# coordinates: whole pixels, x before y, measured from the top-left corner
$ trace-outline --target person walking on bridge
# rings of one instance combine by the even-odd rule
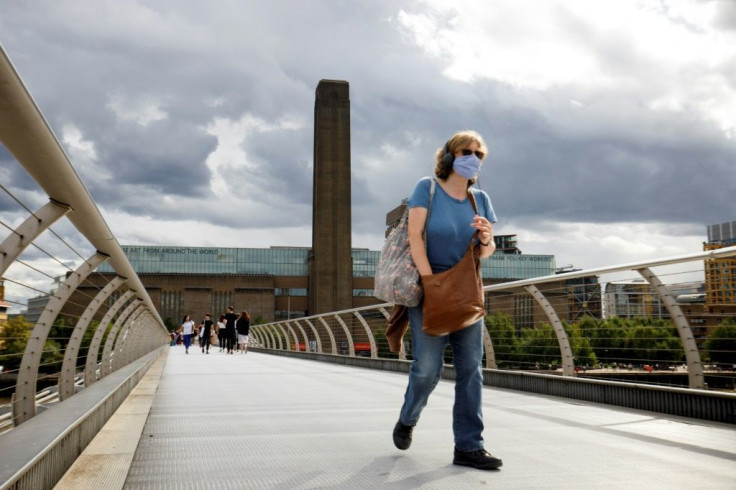
[[[226,333],[225,314],[220,314],[217,324],[217,334],[219,343],[220,351],[221,352],[225,351],[226,339]]]
[[[239,317],[236,322],[236,326],[238,343],[238,350],[242,351],[243,354],[246,354],[249,340],[250,318],[249,313],[245,310],[241,312]]]
[[[455,134],[436,152],[434,177],[426,177],[418,181],[408,201],[408,237],[411,256],[420,274],[424,290],[434,274],[449,270],[461,261],[471,245],[482,259],[494,253],[493,224],[496,218],[489,196],[480,189],[472,189],[488,150],[481,136],[473,131],[462,131]],[[491,455],[484,449],[482,403],[482,394],[483,318],[459,330],[447,328],[451,333],[443,335],[429,335],[423,331],[423,299],[419,306],[408,308],[413,359],[410,369],[408,385],[398,421],[394,428],[393,439],[397,448],[405,450],[410,447],[414,429],[431,393],[439,382],[443,368],[445,347],[449,344],[452,348],[455,373],[455,398],[453,411],[454,455],[453,463],[485,470],[496,469],[502,465],[502,460]],[[432,181],[436,176],[436,191],[431,198]],[[451,311],[451,305],[429,305],[434,308],[441,306]],[[467,281],[476,281],[477,277],[468,277]],[[426,230],[426,245],[423,237]]]
[[[226,330],[225,334],[226,338],[227,354],[233,354],[234,347],[236,335],[236,328],[235,323],[237,319],[237,316],[234,312],[233,306],[228,306],[227,312],[224,316]]]
[[[188,350],[190,346],[194,328],[194,322],[190,320],[190,315],[185,315],[182,321],[181,332],[183,336],[183,340],[185,348],[185,353],[188,354]]]
[[[210,313],[206,313],[204,317],[202,324],[200,327],[201,331],[200,340],[200,344],[202,352],[203,353],[209,354],[210,341],[213,323]]]

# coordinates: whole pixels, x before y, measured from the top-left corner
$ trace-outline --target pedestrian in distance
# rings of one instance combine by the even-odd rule
[[[217,333],[219,344],[220,352],[223,352],[225,350],[226,340],[226,332],[225,315],[221,314],[218,320],[217,327]]]
[[[412,258],[422,278],[448,270],[458,263],[475,239],[479,240],[480,257],[485,258],[494,253],[493,224],[497,220],[489,196],[483,190],[470,188],[475,183],[483,161],[488,151],[482,136],[475,131],[462,131],[453,135],[436,153],[434,169],[436,188],[428,217],[432,176],[419,180],[408,200],[408,238]],[[431,393],[439,382],[443,368],[445,347],[448,343],[452,347],[455,372],[455,396],[453,412],[454,464],[489,470],[501,467],[502,460],[491,455],[484,449],[482,403],[483,382],[481,364],[483,353],[483,318],[467,327],[445,335],[435,336],[422,332],[423,310],[421,305],[408,308],[413,358],[403,405],[393,433],[393,439],[397,448],[405,450],[410,447],[415,427]],[[476,215],[471,198],[471,192],[478,210]],[[423,239],[426,224],[426,245]]]
[[[182,321],[181,330],[182,335],[185,348],[185,352],[187,355],[190,346],[194,329],[194,322],[190,320],[190,315],[185,315]]]
[[[236,338],[236,332],[235,323],[237,319],[233,306],[228,306],[227,312],[224,316],[225,323],[226,329],[225,328],[226,343],[227,353],[232,355]]]
[[[238,350],[242,352],[242,354],[246,354],[249,340],[250,317],[247,311],[242,311],[239,316],[236,322],[236,327],[238,343]]]
[[[209,354],[210,341],[213,323],[210,313],[206,313],[200,327],[200,344],[202,352],[203,353]]]

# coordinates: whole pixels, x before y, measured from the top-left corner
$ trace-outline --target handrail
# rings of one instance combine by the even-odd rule
[[[701,260],[710,260],[736,256],[736,246],[731,246],[704,252],[700,252],[669,257],[662,259],[637,262],[626,264],[587,269],[578,271],[569,272],[529,279],[520,280],[485,286],[483,291],[492,291],[525,286],[593,276],[602,274],[633,271],[641,270],[646,268],[666,266]]]
[[[736,245],[718,249],[657,259],[603,267],[488,285],[483,288],[487,300],[500,293],[515,295],[527,294],[531,301],[538,303],[539,310],[553,328],[559,350],[562,376],[577,376],[580,368],[585,368],[586,363],[573,355],[571,343],[562,321],[549,299],[537,286],[550,283],[563,284],[568,280],[631,271],[641,277],[641,284],[651,288],[651,294],[659,297],[661,307],[671,319],[672,326],[677,332],[684,354],[681,363],[685,363],[689,388],[701,389],[706,387],[705,371],[696,340],[691,327],[687,322],[681,307],[651,269],[697,261],[707,261],[736,257]],[[308,340],[327,340],[339,343],[337,355],[349,357],[358,356],[398,359],[406,358],[408,350],[397,354],[389,353],[386,341],[380,337],[381,329],[385,328],[386,309],[392,307],[392,303],[381,303],[315,315],[299,317],[298,321],[304,320],[315,326],[314,333],[307,331]],[[282,338],[278,333],[292,319],[252,326],[256,337],[267,339],[261,332],[276,333],[276,343],[266,341],[259,347],[268,350],[291,350],[292,341],[283,334],[285,348],[280,347]],[[496,368],[496,349],[487,329],[484,333],[484,347],[486,351],[485,367]],[[317,353],[322,353],[322,345],[328,342],[316,342]],[[296,350],[311,351],[306,341],[304,347],[299,346]],[[667,364],[671,369],[675,364],[668,360]],[[598,357],[608,357],[602,352],[598,352]],[[357,319],[352,325],[348,325],[353,317]]]
[[[14,425],[18,425],[35,416],[39,400],[35,393],[46,342],[58,316],[67,305],[81,308],[86,316],[69,337],[60,381],[63,387],[62,399],[74,394],[75,390],[72,380],[76,374],[82,337],[87,330],[93,317],[103,316],[99,310],[105,300],[120,295],[132,303],[140,304],[142,313],[131,318],[117,318],[124,330],[154,340],[143,342],[120,342],[103,354],[101,376],[109,375],[112,355],[118,356],[113,369],[121,369],[124,360],[129,363],[168,343],[168,332],[153,302],[42,113],[11,61],[4,48],[0,44],[0,141],[48,196],[49,203],[36,212],[30,211],[30,217],[0,244],[0,277],[16,261],[18,256],[57,220],[65,217],[96,251],[75,270],[70,272],[49,300],[43,312],[32,329],[19,368],[12,405]],[[77,290],[86,284],[97,286],[86,282],[97,266],[108,260],[117,275],[96,276],[96,282],[104,281],[109,285],[96,301]],[[115,310],[109,309],[95,333],[96,346],[88,351],[88,373],[94,375],[100,341],[121,304]],[[88,386],[96,380],[84,379],[84,385]]]
[[[69,206],[73,210],[67,217],[100,253],[110,256],[109,261],[117,273],[125,278],[130,289],[137,291],[150,311],[157,311],[143,285],[90,195],[8,56],[4,48],[0,43],[0,141],[42,188],[52,200]],[[166,330],[162,320],[161,327]]]

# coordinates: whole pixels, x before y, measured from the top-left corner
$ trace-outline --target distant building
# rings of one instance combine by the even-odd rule
[[[575,322],[586,316],[597,318],[602,318],[602,294],[598,276],[593,275],[565,280],[564,285],[567,293],[568,303],[568,312],[567,321],[571,322]],[[570,266],[566,266],[556,270],[556,274],[561,274],[571,272],[580,271]]]
[[[736,257],[725,258],[705,261],[704,267],[705,273],[705,309],[708,314],[708,325],[718,325],[724,318],[736,316]],[[736,220],[707,226],[708,241],[703,244],[704,251],[714,250],[736,245]]]
[[[660,319],[670,319],[669,313],[656,291],[644,278],[638,279],[607,282],[604,295],[605,311],[605,317],[635,318],[642,317]],[[699,282],[665,285],[668,292],[673,298],[684,297],[687,304],[693,304],[691,295],[702,294],[703,284]]]
[[[132,246],[123,245],[122,249],[141,280],[162,317],[170,317],[177,325],[186,313],[198,318],[208,312],[217,315],[224,312],[227,306],[232,305],[238,310],[247,309],[253,318],[259,317],[271,321],[306,316],[309,312],[309,267],[310,249],[305,247],[244,248]],[[373,277],[380,252],[373,252],[366,249],[352,249],[352,269],[349,307],[366,306],[378,302],[373,296]],[[81,289],[90,288],[89,294],[98,286],[93,284],[95,277],[91,276]],[[97,269],[101,274],[108,274],[114,272],[106,262]]]
[[[270,321],[304,316],[309,314],[309,263],[310,249],[298,247],[240,248],[124,246],[122,248],[163,318],[169,317],[177,324],[186,313],[198,317],[209,311],[216,315],[232,304],[238,310],[247,309],[253,318],[259,316]],[[482,262],[482,274],[486,284],[550,275],[554,273],[554,257],[550,255],[518,255],[497,253]],[[352,248],[352,269],[351,308],[380,303],[373,295],[373,279],[381,252],[358,248]],[[91,295],[101,286],[95,283],[94,274],[79,289],[79,294]],[[105,263],[97,269],[102,275],[114,272],[109,264]],[[72,315],[81,313],[69,311]]]
[[[49,299],[51,298],[51,294],[46,294],[27,299],[27,308],[21,312],[27,322],[35,324],[48,303]]]
[[[48,293],[27,299],[27,308],[20,313],[26,321],[34,325],[38,320],[52,296],[64,282],[67,276],[62,275],[55,278]]]

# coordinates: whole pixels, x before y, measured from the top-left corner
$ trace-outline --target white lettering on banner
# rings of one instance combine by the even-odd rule
[[[501,261],[522,261],[527,262],[531,261],[534,262],[538,261],[545,262],[550,262],[553,260],[553,256],[549,255],[545,256],[540,256],[508,255],[495,255],[495,254],[488,257],[488,260]]]
[[[128,255],[138,253],[142,253],[150,255],[158,255],[162,254],[175,255],[211,255],[215,256],[220,254],[220,248],[190,248],[158,247],[128,247],[124,246],[122,248],[125,254]]]

